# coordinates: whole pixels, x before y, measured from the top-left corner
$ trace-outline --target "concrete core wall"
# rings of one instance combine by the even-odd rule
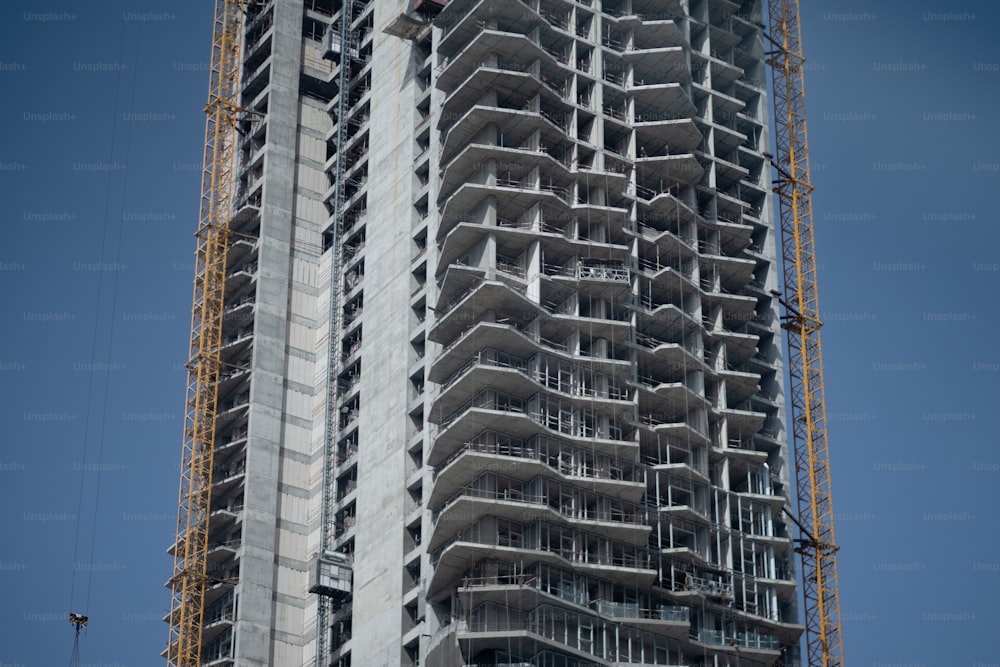
[[[412,154],[413,132],[411,124],[413,91],[410,43],[382,33],[381,26],[399,14],[397,3],[381,3],[376,7],[372,83],[368,216],[364,345],[366,350],[359,425],[365,443],[359,454],[358,487],[365,490],[358,503],[354,566],[354,630],[355,660],[370,666],[401,665],[401,598],[403,590],[405,467],[407,428],[408,379],[404,371],[408,363],[406,342],[409,330],[410,254],[413,184],[412,167],[402,156]]]

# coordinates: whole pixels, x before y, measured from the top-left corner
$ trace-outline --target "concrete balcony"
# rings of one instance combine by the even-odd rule
[[[643,46],[633,46],[625,49],[622,58],[623,62],[633,68],[635,85],[678,82],[687,83],[691,81],[691,71],[687,64],[687,57],[685,48],[681,46],[654,46],[647,44]]]
[[[441,391],[435,399],[431,408],[431,419],[436,422],[439,417],[443,424],[445,416],[453,414],[482,391],[484,386],[506,394],[530,395],[539,389],[538,385],[530,380],[522,369],[500,366],[496,362],[482,358],[473,359],[443,383]]]
[[[717,209],[715,215],[715,220],[735,224],[754,224],[747,222],[746,218],[750,207],[749,203],[740,199],[733,193],[722,190],[714,189],[710,189],[698,184],[697,188],[702,192],[710,193],[714,196]]]
[[[744,75],[744,70],[736,65],[734,63],[732,54],[718,54],[723,57],[702,54],[696,51],[691,51],[692,65],[700,64],[710,68],[713,86],[720,89],[724,89],[731,85],[738,79]]]
[[[637,667],[671,666],[684,665],[679,640],[632,627],[628,624],[604,618],[591,610],[574,611],[549,604],[530,606],[524,610],[510,607],[505,603],[483,601],[472,608],[469,622],[460,622],[457,635],[460,642],[467,642],[478,651],[486,649],[508,650],[511,645],[539,647],[555,650],[578,661],[509,663],[503,663],[511,667],[519,667],[523,664],[548,664],[623,667],[628,664]],[[641,656],[641,663],[635,659]]]
[[[232,600],[232,596],[227,596],[227,598],[220,600],[215,604],[205,606],[204,620],[202,634],[202,644],[207,644],[218,637],[227,630],[232,628],[235,620],[235,606]]]
[[[658,83],[654,84],[633,84],[627,88],[635,100],[636,115],[635,122],[646,122],[647,120],[682,119],[692,118],[696,116],[697,110],[690,97],[684,89],[683,84],[677,83]]]
[[[763,204],[755,206],[750,206],[749,208],[745,208],[739,215],[739,221],[747,225],[753,225],[755,229],[770,228],[762,222]]]
[[[637,353],[636,360],[640,368],[638,383],[647,389],[653,391],[668,378],[677,379],[683,378],[685,373],[690,370],[706,370],[707,366],[699,349],[677,343],[668,342],[644,333],[636,332],[635,349]],[[654,369],[656,378],[644,374],[643,368]]]
[[[639,381],[629,384],[637,388],[638,407],[640,414],[656,422],[668,422],[681,421],[690,409],[705,406],[706,398],[701,394],[693,390],[681,382],[660,382],[654,379],[646,377],[640,377]]]
[[[748,169],[738,164],[738,156],[731,153],[717,153],[711,156],[703,153],[699,153],[699,157],[707,161],[713,162],[715,167],[716,183],[716,187],[723,190],[728,190],[739,185],[741,181],[748,177],[749,173]]]
[[[740,216],[732,216],[730,220],[724,212],[720,215],[716,215],[713,219],[706,219],[702,225],[709,230],[718,231],[718,241],[717,246],[721,255],[728,257],[738,257],[752,243],[753,227],[743,223]]]
[[[446,164],[459,152],[481,135],[484,128],[491,125],[502,127],[514,137],[527,136],[536,131],[541,132],[544,139],[549,140],[553,146],[560,137],[565,137],[565,129],[545,116],[536,108],[532,108],[524,96],[519,95],[506,99],[499,99],[496,105],[487,105],[479,101],[453,119],[447,130],[443,130],[441,145],[441,164]]]
[[[256,298],[255,293],[250,293],[234,299],[225,304],[223,312],[225,318],[231,320],[251,321],[255,310]]]
[[[654,21],[665,17],[669,18],[680,19],[684,14],[684,5],[682,0],[634,0],[631,4],[631,13],[639,19],[643,21]]]
[[[729,429],[730,437],[738,437],[742,440],[746,437],[752,435],[761,429],[767,417],[765,413],[754,411],[749,403],[744,403],[736,406],[712,407],[712,413],[717,416],[726,419]]]
[[[722,310],[724,320],[728,322],[747,322],[752,320],[758,300],[757,297],[738,294],[732,292],[708,279],[703,279],[700,283],[702,291],[702,303],[703,307],[711,308],[717,304]]]
[[[524,313],[526,318],[532,319],[547,313],[539,305],[529,300],[525,294],[501,282],[483,280],[466,292],[449,303],[439,301],[435,310],[437,317],[428,334],[428,340],[447,346],[472,325],[468,324],[482,321],[488,312],[505,313],[513,311]]]
[[[700,182],[704,174],[704,169],[694,153],[667,153],[665,148],[655,149],[641,146],[635,161],[640,180],[648,181],[653,180],[690,185]]]
[[[265,88],[269,84],[271,64],[270,54],[261,64],[257,66],[251,71],[244,72],[240,86],[241,93],[244,99],[253,98]]]
[[[703,134],[693,118],[658,118],[655,114],[635,120],[636,146],[647,146],[649,150],[657,146],[668,146],[676,152],[690,152],[700,146],[703,141]]]
[[[734,428],[729,430],[728,439],[724,442],[713,442],[713,452],[718,455],[724,456],[728,461],[734,474],[738,476],[745,476],[750,471],[759,469],[767,461],[768,453],[754,449],[754,441],[752,436],[746,435]],[[761,486],[758,490],[762,493],[770,489],[756,480],[750,480],[754,484]],[[749,497],[755,497],[760,494],[753,493]]]
[[[639,247],[641,255],[658,254],[665,257],[678,258],[682,261],[693,259],[697,254],[693,239],[678,235],[676,226],[671,229],[662,229],[647,223],[664,225],[660,220],[637,220],[633,229],[628,231],[639,240]]]
[[[655,187],[648,187],[638,184],[635,189],[634,195],[638,205],[638,219],[648,225],[662,229],[663,221],[676,222],[684,224],[695,224],[705,222],[699,212],[675,197],[672,188],[662,187],[654,183]]]
[[[725,342],[728,358],[734,363],[740,363],[754,355],[757,350],[757,345],[760,339],[758,335],[748,333],[744,324],[737,332],[723,328],[711,328],[706,331],[706,335],[721,341]]]
[[[488,272],[487,268],[476,266],[468,266],[458,261],[446,267],[439,281],[438,303],[457,304],[467,295],[476,290],[486,279]],[[504,280],[504,275],[496,275],[497,281],[518,292],[524,292],[526,288],[523,280]]]
[[[709,129],[713,131],[714,147],[716,154],[727,154],[736,150],[748,140],[747,136],[730,126],[707,120],[703,118],[697,118],[698,125],[704,128],[703,131],[706,135]],[[740,179],[729,179],[734,182]]]
[[[444,168],[439,190],[439,201],[443,201],[478,172],[486,184],[494,183],[498,185],[536,189],[531,183],[523,180],[513,180],[509,177],[487,175],[483,170],[490,163],[496,165],[499,171],[506,171],[515,164],[522,174],[530,173],[534,169],[539,168],[543,185],[537,187],[554,186],[567,190],[573,186],[574,179],[568,166],[546,152],[544,144],[533,144],[529,135],[524,135],[525,143],[518,143],[521,139],[515,134],[509,137],[503,127],[505,146],[475,143],[468,145],[448,162]],[[558,139],[550,137],[554,144]]]
[[[247,429],[244,427],[228,427],[218,431],[215,438],[214,449],[216,461],[232,458],[236,452],[242,451],[245,447],[247,443]]]
[[[755,175],[752,172],[743,177],[737,186],[739,191],[741,200],[748,201],[756,201],[764,198],[771,190],[768,184],[771,181],[763,176]]]
[[[435,84],[442,91],[452,91],[478,67],[483,66],[522,72],[536,72],[550,76],[568,75],[568,58],[557,51],[545,48],[521,32],[486,28],[477,34],[472,40],[439,66]]]
[[[450,9],[439,14],[435,21],[443,31],[438,46],[438,52],[449,58],[458,52],[485,28],[487,20],[495,18],[500,25],[517,25],[523,21],[524,12],[530,11],[526,6],[515,2],[504,2],[500,0],[480,0],[470,3],[451,3]]]
[[[626,377],[631,363],[627,360],[609,359],[597,357],[585,357],[569,353],[565,348],[531,331],[533,323],[505,317],[503,322],[477,322],[441,352],[428,374],[428,380],[441,384],[455,374],[485,347],[501,349],[508,353],[525,359],[537,353],[544,353],[549,357],[568,362],[585,364],[592,371],[620,377]]]
[[[543,519],[551,522],[562,521],[580,528],[587,528],[589,533],[642,546],[647,542],[650,529],[639,515],[614,514],[610,512],[563,512],[552,506],[550,498],[516,493],[509,497],[498,494],[464,491],[442,504],[435,513],[433,530],[428,548],[434,550],[464,528],[486,516],[514,521],[529,522]]]
[[[248,393],[238,398],[218,404],[216,416],[216,425],[217,429],[228,422],[240,422],[244,421],[248,413],[249,399]]]
[[[238,561],[241,553],[241,541],[238,539],[220,542],[211,543],[208,545],[207,558],[210,567],[217,566],[221,563],[228,562],[234,566],[233,560]]]
[[[581,308],[573,299],[559,303],[546,299],[543,291],[543,310],[550,316],[542,321],[541,336],[549,339],[564,340],[574,332],[580,332],[593,339],[602,339],[606,341],[618,341],[623,344],[627,341],[630,327],[627,310],[623,309],[601,314],[585,314],[580,312]],[[611,354],[622,355],[624,353],[611,348],[606,355],[591,352],[587,353],[581,349],[579,355],[598,359],[611,358]],[[624,360],[625,356],[616,356],[619,360]],[[543,282],[543,290],[547,286]]]
[[[624,244],[599,242],[580,237],[573,227],[575,219],[561,219],[564,229],[547,223],[543,215],[540,221],[529,218],[519,222],[498,219],[496,225],[480,224],[469,222],[458,222],[446,235],[441,245],[438,266],[446,267],[456,263],[487,235],[494,235],[502,243],[505,253],[517,257],[537,241],[542,241],[547,251],[559,256],[585,256],[594,260],[610,260],[625,261],[628,255],[628,246]]]
[[[227,266],[232,267],[243,266],[252,262],[256,262],[259,245],[259,241],[249,238],[241,236],[235,236],[231,241],[227,249]]]
[[[568,213],[572,211],[570,198],[566,192],[546,187],[545,184],[522,182],[515,179],[497,180],[492,184],[463,183],[447,198],[441,210],[441,220],[468,221],[470,212],[488,197],[492,197],[496,203],[497,208],[505,218],[517,220],[537,203],[553,210]],[[438,238],[440,239],[452,228],[442,224]]]
[[[564,265],[552,264],[544,264],[541,268],[542,274],[548,277],[551,282],[569,291],[576,289],[581,291],[585,289],[588,296],[592,297],[620,299],[624,293],[631,289],[631,274],[623,262],[596,262],[588,259],[587,261],[571,261]],[[556,252],[550,252],[547,257],[557,257]]]
[[[233,505],[232,507],[217,509],[210,513],[209,534],[223,534],[230,533],[242,523],[243,511],[242,505]]]
[[[571,526],[561,526],[544,520],[525,525],[524,532],[509,533],[504,529],[497,529],[495,520],[481,519],[450,538],[431,553],[431,562],[434,572],[428,584],[428,594],[431,598],[444,586],[462,576],[469,563],[487,558],[508,560],[516,562],[539,562],[566,568],[573,568],[618,584],[648,586],[655,580],[654,562],[644,545],[632,545]]]
[[[761,376],[755,373],[741,371],[727,368],[717,370],[718,378],[724,380],[727,397],[727,402],[730,401],[735,405],[743,403],[758,390]]]
[[[433,466],[442,464],[483,431],[503,431],[520,440],[526,440],[545,433],[543,428],[525,412],[525,408],[498,400],[480,405],[470,404],[450,415],[444,415],[432,448],[427,457],[428,464]]]
[[[245,460],[242,459],[235,463],[223,466],[219,466],[214,469],[212,477],[213,481],[213,485],[212,489],[215,494],[224,494],[237,485],[243,483],[245,479]]]
[[[629,323],[624,317],[624,313],[613,313],[606,317],[595,317],[573,313],[559,304],[546,301],[540,304],[528,299],[525,291],[500,282],[483,280],[469,289],[449,304],[437,307],[438,319],[429,332],[429,339],[447,346],[472,325],[466,323],[489,319],[486,314],[519,312],[523,320],[540,318],[539,336],[549,341],[564,340],[575,331],[586,331],[591,337],[623,341],[627,339]],[[559,349],[558,345],[546,342],[547,346]]]
[[[648,301],[647,307],[654,308],[653,304],[671,304],[684,302],[691,304],[693,298],[700,296],[701,292],[700,286],[696,283],[690,267],[679,268],[658,263],[657,259],[647,259],[640,256],[637,261],[637,273],[646,280],[640,282],[641,299]]]
[[[698,330],[702,325],[695,315],[685,312],[673,303],[657,301],[648,295],[636,297],[631,307],[638,313],[637,329],[645,338],[636,339],[640,347],[653,351],[649,353],[667,360],[684,361],[674,356],[673,341],[681,340],[685,333]],[[696,354],[692,349],[689,354]]]
[[[476,352],[459,368],[441,381],[441,391],[431,408],[443,414],[451,413],[448,407],[470,397],[485,386],[507,393],[547,392],[553,399],[565,401],[568,405],[589,406],[611,410],[632,404],[620,383],[625,379],[624,368],[613,369],[621,374],[601,372],[591,365],[574,361],[567,362],[559,355],[535,353],[530,357],[521,357],[489,347],[484,347]],[[574,380],[557,380],[555,371],[547,370],[551,364],[575,376]]]
[[[453,121],[462,117],[466,111],[476,105],[483,105],[483,100],[494,94],[500,100],[523,100],[518,108],[523,108],[527,100],[535,100],[533,110],[546,108],[568,113],[572,111],[573,102],[568,98],[566,82],[558,79],[542,79],[530,73],[480,65],[475,71],[445,96],[438,126],[442,131],[448,129]],[[557,123],[557,127],[565,131],[563,124]]]
[[[646,13],[626,15],[619,17],[610,17],[610,21],[615,22],[624,27],[631,27],[634,32],[634,48],[643,48],[655,45],[676,46],[687,46],[683,31],[678,22],[683,16],[684,9],[678,5],[673,8],[666,10],[658,7],[655,11],[655,18]],[[665,18],[665,14],[673,14],[677,19]],[[676,4],[672,2],[667,4]]]
[[[432,516],[437,526],[453,505],[465,500],[474,501],[489,500],[525,503],[547,507],[549,511],[547,518],[551,521],[557,520],[596,530],[601,535],[632,544],[644,545],[648,538],[648,507],[640,503],[630,501],[598,491],[589,480],[554,478],[545,474],[523,479],[501,472],[481,472],[469,483],[455,490],[444,500],[438,502]],[[614,460],[614,457],[595,456],[591,459]],[[556,440],[552,438],[535,438],[532,442]],[[468,516],[459,512],[459,517]]]
[[[653,435],[681,441],[687,441],[700,446],[706,446],[711,442],[706,429],[691,423],[684,419],[669,420],[655,414],[640,414],[633,424],[641,431],[647,431]]]
[[[725,118],[730,118],[743,111],[747,105],[742,99],[722,92],[722,86],[707,87],[703,84],[691,83],[692,96],[697,100],[710,102],[716,115]],[[699,56],[698,60],[701,64],[692,63],[694,67],[705,67],[705,56]],[[699,122],[703,121],[703,118],[699,118]]]
[[[623,629],[622,620],[631,626],[658,634],[662,639],[664,635],[676,640],[687,638],[690,630],[688,608],[664,604],[651,608],[640,608],[637,604],[615,603],[602,600],[586,601],[586,590],[579,599],[568,599],[559,588],[547,588],[535,574],[494,577],[467,578],[459,591],[462,602],[472,608],[480,607],[484,602],[494,604],[501,608],[512,607],[514,619],[522,617],[522,610],[538,608],[540,602],[548,615],[559,614],[564,618],[586,618],[585,625],[589,630],[597,626],[602,633],[610,630],[611,636]],[[555,663],[556,655],[546,650],[523,662],[512,663],[513,658],[502,658],[503,662],[480,662],[464,667],[486,667],[492,665],[507,667],[530,667],[534,665],[559,665],[563,667],[592,667],[605,664],[641,666],[667,664],[657,661],[651,651],[648,662],[636,663],[621,655],[622,662],[594,662],[595,655],[581,661],[567,661],[562,654]],[[610,654],[600,653],[604,660],[614,660],[615,649],[620,645],[616,642],[609,646]],[[530,568],[533,573],[540,568]]]
[[[240,328],[227,332],[223,336],[219,350],[220,357],[224,363],[237,365],[238,360],[246,358],[253,345],[254,335],[253,320],[248,323],[240,322]],[[220,374],[220,383],[229,386],[240,379],[241,373],[238,369],[229,369],[230,373],[224,369]],[[220,385],[220,393],[226,393],[225,389]]]
[[[224,364],[236,363],[239,367],[227,365],[223,367],[219,374],[218,396],[226,396],[232,394],[249,382],[251,375],[247,355],[234,352],[230,353],[223,352],[220,357]],[[240,342],[249,337],[252,342],[252,334],[246,334],[236,340]],[[249,348],[241,345],[237,349],[247,352]]]
[[[556,554],[546,550],[530,550],[510,545],[506,540],[502,543],[495,538],[480,542],[474,541],[460,533],[452,539],[436,549],[431,556],[433,572],[428,578],[427,591],[428,600],[449,595],[453,589],[455,582],[461,582],[467,570],[469,564],[486,559],[497,558],[520,561],[528,557],[537,562],[566,567],[568,562]]]
[[[428,503],[433,505],[455,492],[482,470],[500,469],[510,476],[525,481],[543,474],[578,483],[584,482],[595,491],[633,502],[641,500],[645,491],[646,468],[634,463],[632,459],[612,456],[550,436],[537,436],[525,441],[497,432],[485,431],[466,443],[450,457],[435,468],[435,483]]]
[[[685,521],[691,524],[698,524],[704,526],[709,526],[711,522],[709,512],[707,507],[707,503],[698,503],[688,504],[684,502],[675,501],[668,503],[662,503],[655,507],[651,512],[655,512],[658,521],[663,521],[670,517]]]
[[[779,571],[756,577],[759,582],[774,586],[779,597],[785,599],[794,597],[798,584],[795,578],[793,578],[786,568],[783,573],[779,567]],[[802,626],[793,626],[796,631]]]
[[[759,389],[748,396],[754,409],[770,413],[776,411],[779,405],[778,401],[778,397],[775,392]]]
[[[428,465],[440,465],[485,431],[501,431],[517,439],[524,441],[536,436],[556,437],[577,446],[587,445],[596,453],[619,457],[626,456],[635,449],[635,442],[624,438],[624,432],[606,432],[597,424],[586,426],[580,409],[574,410],[571,402],[566,402],[566,411],[556,410],[561,404],[557,396],[550,400],[546,394],[539,394],[526,398],[505,394],[489,389],[485,389],[448,415],[432,415],[431,421],[441,425],[428,458]],[[552,403],[551,409],[546,407],[547,402]]]
[[[543,349],[536,338],[524,333],[523,326],[513,322],[478,322],[439,355],[428,372],[427,381],[440,384],[444,383],[468,363],[468,360],[485,347],[503,349],[509,354],[525,358]]]

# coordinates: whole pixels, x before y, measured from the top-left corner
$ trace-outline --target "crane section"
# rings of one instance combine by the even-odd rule
[[[799,0],[771,0],[768,5],[771,40],[775,48],[770,54],[775,121],[775,164],[778,176],[775,185],[780,215],[785,316],[782,327],[787,331],[791,413],[798,502],[798,520],[801,536],[797,550],[801,555],[808,665],[815,667],[841,667],[843,663],[836,553],[839,548],[835,543],[824,386],[813,222],[812,199],[805,100]]]
[[[203,169],[197,244],[186,407],[176,540],[173,546],[174,568],[170,584],[172,591],[169,640],[167,650],[168,665],[179,667],[200,667],[205,590],[208,581],[207,560],[215,427],[221,362],[220,350],[223,319],[227,247],[229,236],[236,117],[240,111],[237,100],[239,77],[241,33],[243,20],[241,3],[231,0],[217,0],[215,10]]]

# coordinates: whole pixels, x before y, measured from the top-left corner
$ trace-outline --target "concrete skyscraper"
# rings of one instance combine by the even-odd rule
[[[503,665],[561,667],[652,665],[736,667],[795,664],[800,633],[790,529],[781,512],[790,488],[777,301],[778,273],[770,192],[765,55],[759,0],[370,0],[267,0],[248,4],[242,48],[241,121],[238,145],[215,446],[203,664],[257,666]]]

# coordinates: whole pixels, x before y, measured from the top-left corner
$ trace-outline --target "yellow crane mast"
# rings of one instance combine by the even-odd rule
[[[785,310],[783,326],[787,333],[791,412],[798,499],[799,551],[802,564],[807,660],[811,667],[841,667],[843,663],[837,566],[828,447],[820,330],[822,325],[818,301],[811,184],[807,133],[799,0],[769,0],[770,39],[775,47],[770,56],[775,116],[775,164],[777,172],[775,187],[779,202]]]
[[[224,295],[234,155],[235,123],[239,111],[238,94],[242,9],[239,3],[231,0],[216,0],[211,64],[199,223],[197,242],[186,409],[173,575],[170,581],[172,595],[167,653],[168,664],[177,667],[198,667],[201,663],[201,646],[205,591],[208,582],[207,559],[215,426],[220,370],[220,348],[224,309]]]

